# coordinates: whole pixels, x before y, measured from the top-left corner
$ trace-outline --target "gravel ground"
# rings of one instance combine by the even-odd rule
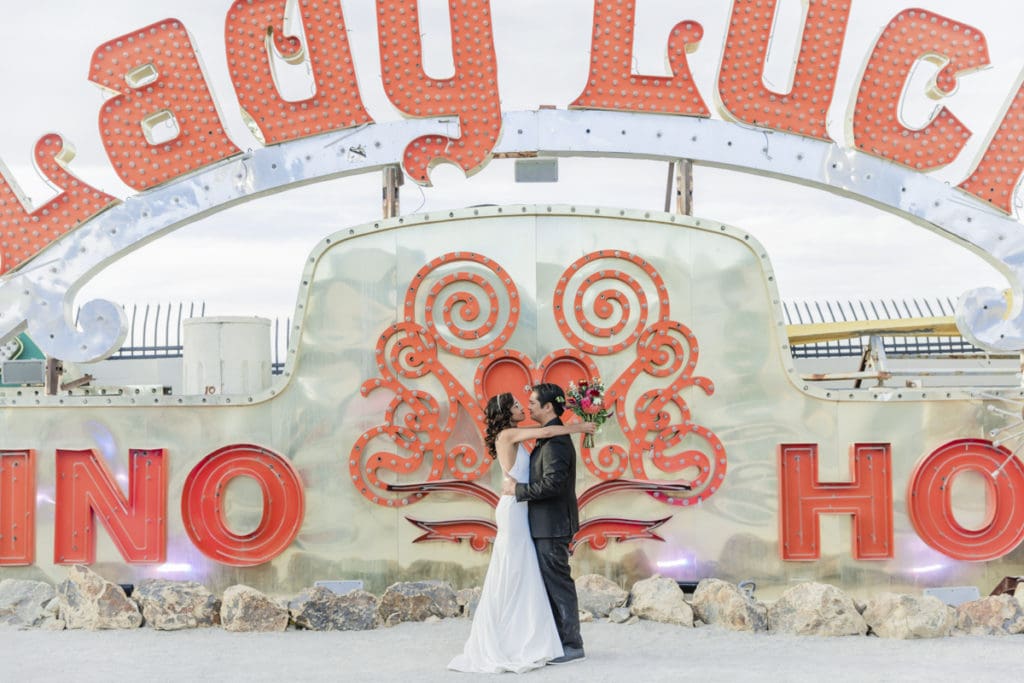
[[[145,629],[129,631],[4,632],[0,638],[0,679],[17,682],[51,680],[107,681],[131,679],[148,681],[188,681],[204,679],[223,681],[459,681],[483,677],[446,671],[447,662],[461,647],[469,632],[469,620],[455,619],[432,623],[415,623],[367,632],[331,632],[290,631],[279,633],[240,634],[214,629],[162,632]],[[708,681],[938,681],[1005,681],[1019,679],[1019,662],[1024,636],[968,637],[907,641],[862,637],[829,638],[737,633],[712,627],[686,628],[643,621],[628,626],[599,622],[582,624],[588,657],[585,661],[549,667],[522,675],[528,681],[679,681],[695,676]]]

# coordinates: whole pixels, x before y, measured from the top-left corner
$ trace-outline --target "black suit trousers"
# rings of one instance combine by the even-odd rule
[[[583,644],[580,629],[577,595],[569,564],[569,546],[572,537],[533,538],[541,572],[548,595],[557,630],[563,647],[583,648]]]

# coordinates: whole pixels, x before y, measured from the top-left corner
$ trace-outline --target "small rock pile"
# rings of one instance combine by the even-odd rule
[[[274,598],[246,585],[230,586],[219,599],[202,585],[192,581],[142,580],[129,597],[119,585],[105,580],[84,566],[77,565],[68,569],[68,578],[55,587],[43,582],[11,579],[0,580],[0,629],[131,629],[143,626],[161,631],[219,626],[232,632],[283,631],[289,628],[322,631],[366,630],[410,622],[429,622],[472,615],[480,598],[480,587],[455,591],[448,583],[437,581],[400,582],[389,586],[381,598],[359,589],[340,596],[323,587],[308,588],[290,599]],[[645,619],[689,627],[705,624],[736,631],[828,636],[865,635],[901,639],[934,638],[961,635],[1010,635],[1024,632],[1024,594],[990,596],[951,608],[934,597],[883,593],[861,605],[835,586],[811,582],[795,585],[769,605],[755,599],[734,585],[717,579],[701,580],[689,602],[675,581],[658,575],[635,583],[629,592],[604,576],[586,575],[576,580],[582,622],[601,619],[624,625]]]

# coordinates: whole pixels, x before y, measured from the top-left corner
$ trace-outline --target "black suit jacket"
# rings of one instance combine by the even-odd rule
[[[516,484],[516,500],[529,502],[528,514],[532,538],[552,538],[571,537],[578,531],[578,503],[575,489],[576,477],[576,452],[570,435],[564,435],[548,439],[542,439],[538,441],[531,455],[530,466],[530,484]],[[556,417],[544,426],[561,425],[561,420]]]

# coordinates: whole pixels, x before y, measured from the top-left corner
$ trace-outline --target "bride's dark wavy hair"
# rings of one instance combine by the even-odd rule
[[[485,444],[487,451],[493,458],[497,458],[495,443],[498,434],[505,429],[515,426],[512,420],[512,410],[515,400],[511,393],[505,392],[492,397],[488,402],[485,409],[485,415],[487,423],[487,429],[485,439]]]

